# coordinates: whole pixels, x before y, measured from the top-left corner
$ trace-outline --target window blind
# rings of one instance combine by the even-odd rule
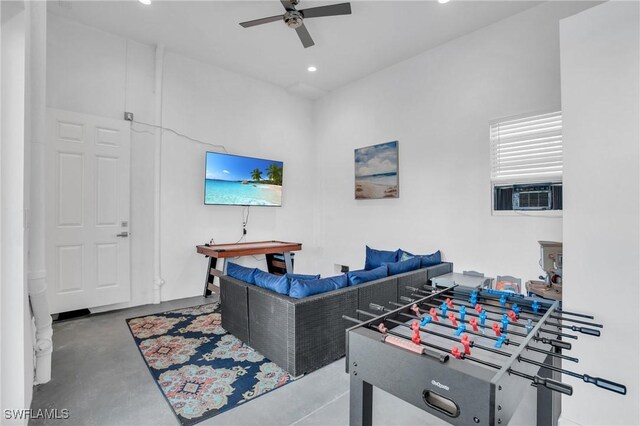
[[[490,123],[491,167],[491,180],[495,182],[522,182],[548,180],[557,180],[562,178],[563,158],[562,133],[562,111],[557,111],[538,115],[500,120]]]

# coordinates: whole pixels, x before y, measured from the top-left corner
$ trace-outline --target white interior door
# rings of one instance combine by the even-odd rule
[[[52,313],[57,313],[130,301],[130,248],[129,237],[130,173],[130,130],[127,122],[123,121],[53,109],[49,109],[46,164],[47,244],[48,295]]]

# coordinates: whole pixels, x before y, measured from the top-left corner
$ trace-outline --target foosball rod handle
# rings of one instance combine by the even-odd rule
[[[534,384],[543,386],[551,390],[562,393],[568,395],[572,395],[573,391],[573,387],[571,385],[567,384],[548,378],[544,378],[537,375],[533,379]]]
[[[625,385],[620,384],[604,379],[597,377],[592,377],[584,373],[583,378],[584,382],[593,384],[599,387],[619,394],[626,395],[627,390]]]
[[[539,341],[545,344],[548,344],[556,348],[561,349],[571,350],[572,346],[570,342],[563,341],[554,339],[540,338],[534,338],[534,340]]]
[[[599,330],[585,327],[581,327],[571,326],[570,330],[574,331],[581,332],[580,333],[594,336],[599,337],[601,333],[600,332]]]
[[[599,337],[601,333],[600,330],[595,329],[586,327],[582,327],[573,325],[560,325],[550,322],[545,322],[545,324],[553,326],[557,326],[560,329],[564,328],[567,329],[584,334],[590,335],[594,336]]]

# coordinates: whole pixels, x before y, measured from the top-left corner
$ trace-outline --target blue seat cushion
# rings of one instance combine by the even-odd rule
[[[421,260],[418,256],[407,260],[391,263],[387,263],[386,265],[388,268],[388,275],[390,276],[399,274],[415,270],[421,268]]]
[[[289,296],[293,298],[302,298],[322,293],[328,292],[342,288],[347,287],[348,283],[348,279],[346,274],[314,280],[308,280],[296,279],[292,280],[289,292]]]
[[[254,275],[255,281],[256,286],[270,290],[280,294],[288,295],[290,284],[289,278],[285,275],[275,275],[258,269]]]
[[[227,271],[227,275],[250,284],[255,284],[255,274],[258,270],[255,268],[248,268],[234,263],[228,262],[226,266]]]
[[[400,255],[401,250],[391,251],[378,250],[370,248],[369,246],[366,246],[365,266],[364,269],[367,270],[371,270],[383,265],[385,263],[390,263],[397,262]]]
[[[349,286],[352,286],[387,277],[388,269],[386,265],[381,266],[368,271],[366,270],[360,270],[352,271],[348,272]]]
[[[415,255],[408,252],[402,250],[400,256],[400,260],[407,260],[413,257],[421,258],[421,267],[424,268],[436,265],[442,263],[442,259],[440,250],[437,251],[431,254],[423,255]]]

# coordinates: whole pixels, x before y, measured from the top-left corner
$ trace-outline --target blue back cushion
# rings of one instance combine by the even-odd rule
[[[431,254],[420,256],[421,258],[421,267],[424,267],[422,268],[433,266],[442,263],[442,259],[440,250],[439,250]]]
[[[421,259],[421,267],[424,268],[436,265],[442,263],[441,252],[439,250],[431,254],[423,255],[414,255],[408,252],[400,250],[401,252],[399,260],[406,260],[411,258],[416,257]]]
[[[388,269],[386,265],[381,266],[368,271],[366,270],[361,270],[351,271],[347,273],[350,286],[356,285],[383,278],[387,277]]]
[[[388,271],[388,275],[390,276],[407,272],[415,270],[421,268],[421,260],[418,256],[410,259],[403,261],[392,263],[387,263]]]
[[[255,274],[258,270],[255,268],[248,268],[234,263],[228,262],[226,266],[227,270],[227,275],[250,284],[255,284]]]
[[[317,294],[324,293],[346,287],[348,283],[347,274],[343,274],[337,276],[314,280],[310,280],[294,279],[291,283],[289,292],[289,296],[293,298],[302,298]]]
[[[259,287],[263,288],[282,294],[288,294],[290,285],[290,281],[286,275],[276,275],[265,272],[261,270],[257,270],[255,274],[255,284]]]
[[[392,263],[397,261],[399,257],[401,250],[391,251],[378,250],[370,248],[369,246],[366,246],[365,270],[371,270],[383,265],[385,263]]]
[[[289,279],[291,281],[295,279],[310,280],[320,279],[320,274],[315,275],[297,274],[292,273],[288,273],[286,274],[285,274]]]

